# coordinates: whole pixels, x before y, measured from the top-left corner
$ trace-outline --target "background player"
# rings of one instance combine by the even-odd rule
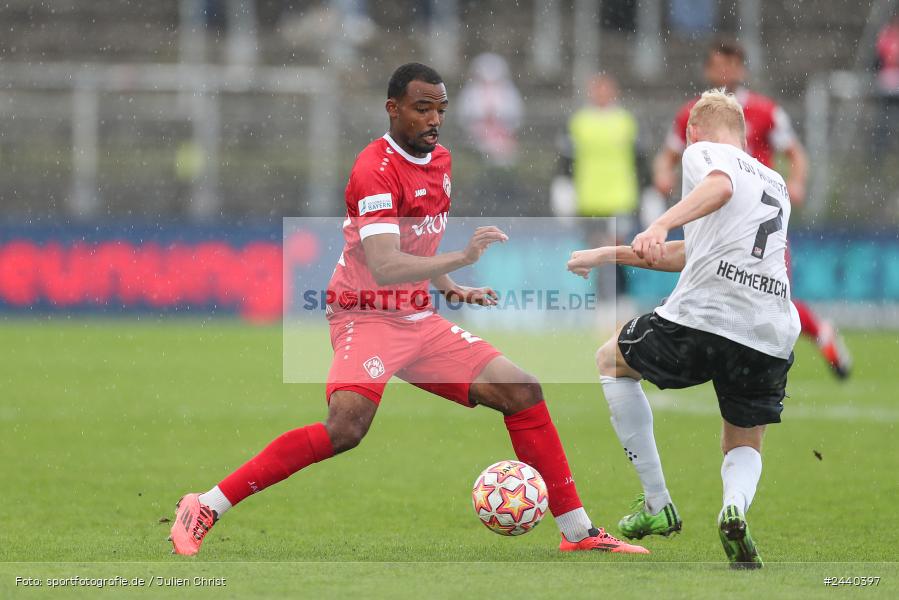
[[[799,334],[799,320],[791,299],[785,259],[787,227],[791,210],[786,184],[778,174],[744,152],[746,131],[742,109],[733,95],[717,90],[704,93],[690,111],[687,127],[688,146],[683,156],[683,198],[632,241],[632,247],[610,247],[574,252],[567,268],[584,278],[597,265],[616,263],[681,273],[676,287],[665,304],[627,324],[597,352],[597,364],[614,428],[643,485],[644,495],[637,500],[635,512],[623,518],[618,525],[626,536],[638,539],[648,534],[668,535],[681,528],[681,520],[668,493],[653,434],[651,407],[638,381],[642,376],[662,389],[691,387],[712,380],[723,420],[722,446],[724,502],[719,517],[719,535],[732,567],[762,567],[745,519],[761,473],[761,443],[766,424],[779,422],[788,371],[793,362],[792,349]],[[665,243],[669,230],[683,225],[686,240]]]
[[[436,254],[445,227],[451,192],[451,154],[437,142],[449,99],[441,77],[428,66],[412,63],[399,67],[389,81],[386,109],[390,120],[390,132],[369,144],[356,159],[346,191],[345,245],[329,285],[328,315],[334,355],[327,383],[328,420],[288,431],[206,493],[188,494],[179,501],[171,535],[175,553],[196,555],[208,530],[233,505],[304,468],[358,445],[369,429],[387,382],[394,374],[426,390],[469,407],[481,404],[502,412],[517,458],[535,467],[546,481],[550,508],[562,533],[561,551],[594,550],[629,553],[649,553],[644,548],[625,543],[593,527],[579,499],[559,437],[549,415],[538,380],[524,372],[484,340],[474,337],[433,312],[429,292],[430,281],[449,298],[486,305],[495,304],[496,294],[490,289],[458,286],[447,273],[477,261],[489,244],[507,240],[506,234],[494,227],[478,228],[463,251]]]
[[[775,153],[782,153],[789,164],[787,186],[791,203],[801,205],[805,198],[808,167],[806,154],[790,123],[787,113],[771,98],[749,90],[743,85],[746,78],[745,51],[740,44],[732,40],[720,39],[709,47],[704,70],[705,81],[713,88],[724,88],[735,96],[743,108],[746,122],[747,143],[746,152],[770,168],[774,168]],[[832,324],[819,318],[804,301],[793,299],[799,315],[803,333],[815,341],[822,355],[838,377],[845,378],[850,374],[851,360],[844,343]],[[653,178],[655,187],[665,196],[670,196],[675,183],[675,170],[686,145],[686,126],[690,110],[699,98],[695,98],[685,103],[678,112],[664,145],[653,164]]]

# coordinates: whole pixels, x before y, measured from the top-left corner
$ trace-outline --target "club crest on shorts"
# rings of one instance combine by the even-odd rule
[[[372,379],[376,379],[385,373],[385,368],[379,356],[374,356],[363,362],[363,367]]]
[[[443,180],[443,189],[447,197],[450,198],[451,194],[451,181],[448,174],[444,173]]]

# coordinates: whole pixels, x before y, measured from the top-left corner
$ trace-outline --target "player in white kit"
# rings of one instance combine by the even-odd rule
[[[791,301],[785,258],[790,202],[783,178],[746,153],[744,112],[733,95],[716,89],[704,93],[690,113],[687,129],[689,145],[683,156],[683,198],[626,246],[598,248],[574,252],[567,268],[586,278],[593,267],[614,263],[681,273],[674,291],[662,306],[625,324],[597,353],[597,366],[614,428],[645,489],[619,527],[626,537],[641,538],[648,534],[669,535],[683,526],[667,489],[653,434],[651,408],[638,380],[644,378],[661,388],[683,388],[713,381],[723,421],[722,443],[724,503],[718,518],[719,535],[732,567],[757,568],[763,565],[748,529],[745,514],[753,498],[761,472],[761,445],[766,424],[780,422],[788,371],[793,361],[792,349],[800,330],[798,314]],[[683,225],[685,241],[665,242],[669,230]]]

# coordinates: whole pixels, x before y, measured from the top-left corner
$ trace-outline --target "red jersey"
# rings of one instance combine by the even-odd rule
[[[338,312],[358,311],[377,312],[409,317],[431,310],[429,280],[382,286],[378,286],[367,265],[362,240],[371,235],[387,233],[399,234],[401,252],[421,256],[432,256],[436,253],[447,224],[451,189],[451,157],[449,151],[440,144],[424,158],[413,157],[404,150],[386,133],[382,138],[373,141],[359,154],[352,169],[345,193],[347,216],[344,226],[345,245],[328,286],[326,314],[330,317]]]
[[[795,135],[786,112],[772,99],[744,88],[739,88],[735,94],[744,111],[746,126],[747,145],[746,152],[768,167],[773,168],[774,153],[788,148],[795,141]],[[666,145],[675,152],[682,153],[686,147],[686,128],[690,110],[700,98],[696,97],[684,104],[678,112],[666,140]]]
[[[878,62],[877,82],[880,92],[890,95],[899,94],[899,23],[890,23],[881,30],[878,36],[876,47]]]

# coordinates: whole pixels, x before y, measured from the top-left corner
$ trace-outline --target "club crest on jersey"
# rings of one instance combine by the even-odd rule
[[[385,373],[385,368],[379,356],[374,356],[363,362],[363,367],[372,379],[376,379]]]
[[[451,196],[451,181],[448,174],[444,173],[443,180],[443,189],[447,197],[450,198]]]
[[[425,234],[439,234],[446,230],[448,216],[447,212],[443,212],[436,215],[428,215],[418,224],[413,224],[412,229],[416,236],[420,237]]]

